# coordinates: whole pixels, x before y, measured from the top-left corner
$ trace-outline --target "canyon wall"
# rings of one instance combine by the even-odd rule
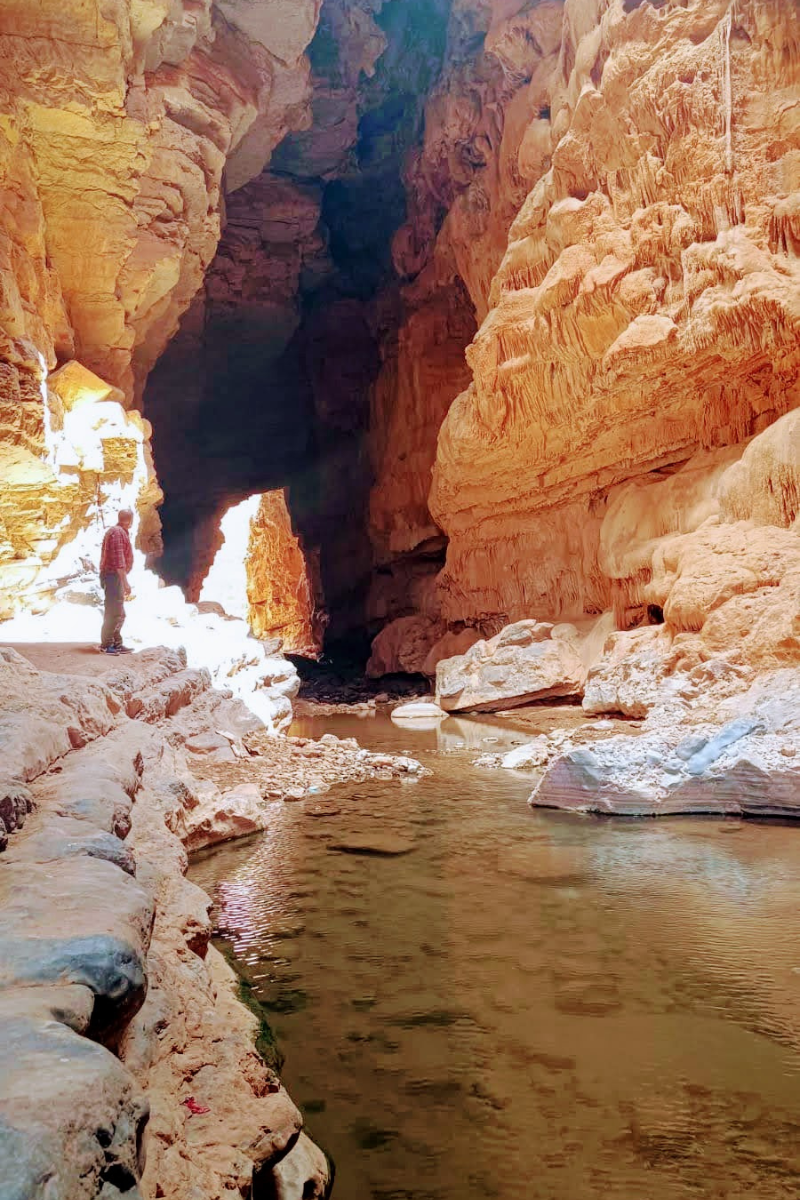
[[[392,526],[396,574],[409,550],[442,532],[447,538],[446,563],[416,611],[455,630],[470,625],[490,634],[520,618],[583,621],[612,609],[618,630],[665,618],[672,633],[699,628],[724,594],[773,588],[775,572],[749,565],[745,583],[738,540],[796,539],[797,535],[756,531],[767,525],[790,531],[796,517],[797,457],[791,426],[773,423],[800,403],[800,136],[796,100],[800,69],[800,17],[796,6],[767,0],[567,2],[456,7],[486,34],[476,59],[450,63],[427,108],[424,146],[407,174],[411,220],[395,237],[395,261],[406,276],[409,309],[397,343],[417,369],[426,343],[413,310],[415,294],[465,289],[481,326],[467,350],[468,386],[453,342],[452,369],[420,386],[396,370],[388,406],[379,381],[373,401],[376,430],[392,427],[382,444],[372,505],[376,558],[385,561]],[[774,480],[767,472],[734,504],[743,468],[728,471],[721,502],[718,483],[733,462],[781,456],[785,502],[764,518]],[[721,586],[687,617],[669,595],[678,575],[687,587],[711,552]],[[700,548],[674,561],[675,535],[694,536]],[[435,463],[428,507],[421,503],[431,459]],[[770,441],[748,451],[748,440],[771,429]]]
[[[139,399],[149,371],[178,326],[217,251],[226,191],[240,187],[257,175],[286,133],[310,122],[309,65],[304,53],[319,20],[319,0],[287,5],[281,0],[268,0],[257,13],[243,0],[119,0],[71,5],[5,0],[0,11],[0,434],[3,455],[0,587],[18,604],[16,566],[24,561],[28,584],[65,546],[64,507],[49,500],[65,479],[48,459],[48,439],[60,406],[47,382],[57,367],[73,362],[97,378],[81,394],[82,402],[112,400],[126,408]],[[87,466],[78,489],[94,495],[101,524],[116,496],[103,469]],[[152,554],[160,549],[153,514],[157,490],[153,481],[141,549]],[[136,438],[149,432],[140,422]]]

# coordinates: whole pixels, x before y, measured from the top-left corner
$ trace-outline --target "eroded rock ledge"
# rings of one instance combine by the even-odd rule
[[[259,721],[232,695],[211,690],[207,672],[187,670],[181,653],[155,649],[121,662],[75,651],[77,675],[45,672],[12,648],[0,649],[0,743],[3,753],[0,794],[5,852],[0,860],[0,1080],[0,1195],[70,1200],[117,1196],[191,1198],[276,1195],[288,1200],[327,1195],[330,1175],[323,1155],[302,1132],[302,1117],[273,1071],[254,1050],[256,1019],[235,999],[233,974],[210,942],[209,898],[186,878],[186,841],[196,846],[263,826],[265,817],[220,831],[205,824],[220,807],[220,789],[191,775],[190,761],[236,762],[243,738],[258,737]],[[320,746],[316,760],[330,753],[346,774],[348,757],[361,771],[385,772],[394,765],[341,743]],[[301,754],[305,746],[280,739],[288,753]],[[38,661],[47,648],[25,651]]]

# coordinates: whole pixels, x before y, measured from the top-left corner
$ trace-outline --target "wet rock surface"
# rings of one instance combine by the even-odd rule
[[[184,658],[164,650],[133,657],[93,679],[36,669],[25,655],[5,649],[1,661],[0,723],[9,736],[1,787],[10,828],[0,867],[0,1191],[3,1196],[86,1200],[120,1194],[223,1197],[233,1179],[242,1193],[271,1178],[272,1169],[298,1143],[303,1117],[253,1047],[259,1021],[237,1002],[234,976],[210,943],[209,900],[185,878],[186,848],[263,827],[260,787],[221,792],[222,805],[203,810],[203,780],[194,780],[187,768],[186,733],[225,727],[211,752],[230,751],[259,722],[232,697],[211,693],[207,673],[187,673]],[[326,1194],[328,1167],[307,1140],[279,1185],[292,1200],[312,1178],[316,1196]],[[41,663],[47,652],[38,647],[28,652]]]

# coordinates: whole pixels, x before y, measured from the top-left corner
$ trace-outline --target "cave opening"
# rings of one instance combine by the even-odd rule
[[[318,634],[326,627],[325,650],[365,661],[374,629],[365,610],[376,558],[367,528],[374,471],[371,453],[371,394],[401,325],[403,277],[394,264],[391,242],[408,215],[405,173],[410,155],[422,142],[425,104],[440,75],[448,37],[449,0],[419,0],[387,5],[358,27],[348,0],[326,0],[308,54],[312,72],[312,119],[308,130],[287,134],[260,175],[226,195],[224,231],[203,287],[150,376],[144,396],[144,410],[152,424],[155,467],[164,492],[162,577],[198,601],[219,545],[222,515],[254,497],[284,494],[294,533],[305,557]],[[434,557],[441,567],[441,541]]]

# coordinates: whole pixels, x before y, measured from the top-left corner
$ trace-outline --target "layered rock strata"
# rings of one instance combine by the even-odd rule
[[[382,450],[372,510],[379,560],[386,557],[382,512],[397,523],[397,555],[417,537],[420,547],[442,528],[448,538],[446,567],[420,598],[407,586],[404,607],[387,610],[384,579],[378,578],[376,616],[406,616],[415,610],[430,619],[471,624],[492,635],[509,621],[577,619],[614,607],[623,628],[644,612],[634,583],[630,595],[609,575],[600,548],[601,527],[616,484],[651,473],[653,483],[704,451],[744,442],[797,404],[797,272],[794,252],[798,137],[791,101],[799,70],[797,12],[777,3],[582,5],[566,4],[520,4],[510,17],[506,6],[458,6],[458,19],[484,30],[483,49],[466,63],[451,60],[426,112],[425,144],[407,179],[413,218],[394,239],[397,268],[414,278],[412,296],[463,287],[482,325],[466,356],[473,382],[458,395],[457,373],[414,397],[400,381],[375,392],[376,430],[391,416],[394,434]],[[427,472],[416,449],[422,427],[429,453],[446,410],[436,453],[429,514],[407,520],[405,500],[425,490]],[[414,335],[414,314],[401,327],[399,345]]]
[[[271,1069],[253,1049],[257,1020],[235,1000],[233,974],[211,945],[208,897],[185,879],[186,851],[266,825],[265,791],[279,781],[279,746],[284,746],[283,776],[297,785],[296,754],[323,779],[420,771],[419,763],[361,752],[355,743],[278,742],[238,700],[210,689],[208,674],[187,669],[184,656],[157,649],[124,661],[85,657],[76,649],[33,646],[24,657],[12,648],[0,649],[2,685],[0,807],[5,852],[0,865],[0,1008],[4,1029],[0,1091],[0,1190],[4,1196],[49,1194],[71,1200],[127,1193],[176,1198],[277,1194],[287,1200],[326,1196],[331,1178],[324,1157],[302,1132],[302,1118]],[[207,823],[214,791],[225,818],[237,812],[211,780],[215,767],[229,784],[235,780],[236,749],[263,767],[244,774],[259,798],[249,806],[253,825]],[[29,659],[61,662],[79,674],[55,673],[35,667]]]
[[[130,397],[138,390],[200,284],[219,241],[223,172],[231,189],[256,176],[285,132],[308,121],[308,64],[303,52],[313,36],[320,9],[317,0],[290,6],[271,0],[254,20],[250,5],[236,0],[164,3],[123,1],[110,7],[95,0],[75,8],[49,0],[37,5],[8,0],[0,16],[0,60],[5,62],[0,186],[3,356],[7,373],[29,391],[41,356],[51,370],[59,359],[74,357]]]
[[[653,483],[700,452],[743,442],[798,404],[798,274],[795,256],[798,134],[791,101],[800,68],[797,12],[777,2],[584,6],[564,4],[560,53],[547,85],[549,141],[547,168],[524,200],[510,228],[507,248],[491,285],[488,315],[467,355],[474,381],[450,408],[439,439],[431,505],[449,540],[447,565],[439,582],[444,616],[459,619],[578,616],[612,607],[636,608],[639,598],[620,596],[601,559],[600,532],[612,487],[651,470]]]

